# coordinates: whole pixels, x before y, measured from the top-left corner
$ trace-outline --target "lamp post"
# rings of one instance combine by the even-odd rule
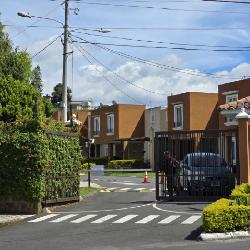
[[[63,26],[64,30],[63,50],[63,65],[62,82],[63,86],[62,103],[62,122],[65,123],[67,122],[67,68],[68,48],[68,41],[69,33],[68,28],[69,28],[68,24],[69,8],[69,0],[65,0],[65,16],[64,23],[52,18],[36,16],[31,15],[27,12],[18,12],[17,15],[21,17],[31,18],[35,18],[48,20],[53,21],[59,23]]]
[[[69,0],[65,0],[64,2],[65,6],[64,21],[64,23],[52,18],[38,16],[30,15],[30,13],[26,12],[18,12],[17,15],[21,17],[30,18],[35,18],[48,20],[56,22],[60,24],[64,29],[63,51],[63,65],[62,82],[63,86],[62,103],[62,122],[65,123],[67,122],[67,67],[68,49],[69,28],[68,22],[69,12]],[[95,31],[97,31],[103,33],[108,33],[112,31],[110,29],[100,28],[100,29]]]

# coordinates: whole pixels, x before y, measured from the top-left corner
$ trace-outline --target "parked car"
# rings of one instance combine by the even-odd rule
[[[182,190],[187,190],[190,192],[194,190],[199,191],[204,191],[214,189],[212,190],[223,188],[229,188],[232,186],[234,186],[233,167],[228,164],[223,157],[219,154],[202,152],[203,153],[190,153],[185,156],[184,159],[180,164],[179,173],[179,184]]]

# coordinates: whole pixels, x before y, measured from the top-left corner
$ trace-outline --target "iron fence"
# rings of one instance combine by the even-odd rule
[[[157,200],[173,199],[179,197],[194,197],[205,198],[209,196],[225,196],[229,195],[239,177],[238,146],[238,129],[231,130],[217,130],[195,131],[179,131],[157,132],[155,138],[155,155],[156,177],[156,196]]]

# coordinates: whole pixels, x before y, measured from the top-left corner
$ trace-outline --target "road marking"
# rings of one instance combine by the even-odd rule
[[[180,215],[172,215],[164,219],[157,223],[160,224],[168,224],[180,217]]]
[[[138,216],[139,215],[129,215],[125,216],[111,223],[119,223],[117,224],[121,223],[124,223]]]
[[[70,215],[66,215],[57,219],[50,221],[52,223],[56,223],[61,222],[73,217],[77,216],[79,214],[68,214]]]
[[[96,220],[91,222],[92,223],[97,224],[98,223],[102,223],[113,218],[117,216],[118,215],[108,215],[103,217],[102,217]]]
[[[154,208],[160,211],[169,212],[167,213],[182,214],[197,215],[201,215],[201,213],[195,213],[189,212],[185,212],[179,211],[181,212],[177,211],[165,210],[158,207],[157,207],[156,203],[154,203],[152,204],[153,208]]]
[[[110,191],[115,190],[115,189],[119,189],[121,187],[113,187],[111,188],[106,188]]]
[[[192,216],[190,217],[181,223],[182,224],[191,224],[195,222],[196,221],[202,217],[200,216]]]
[[[80,223],[88,220],[97,216],[96,214],[89,214],[91,215],[87,215],[72,221],[69,223]]]
[[[152,188],[149,190],[153,191],[156,191],[156,188]]]
[[[119,182],[115,181],[110,183],[116,184],[129,185],[133,186],[132,185],[134,186],[143,185],[143,184],[134,183],[130,182]]]
[[[114,191],[117,192],[126,192],[132,188],[121,188],[121,189]]]
[[[137,191],[146,190],[146,188],[136,188],[138,189],[134,189]]]
[[[150,215],[134,223],[139,224],[145,224],[153,220],[158,217],[160,216],[158,215]]]
[[[60,215],[58,214],[51,214],[41,217],[38,218],[33,220],[27,222],[37,222],[44,221],[44,220]]]

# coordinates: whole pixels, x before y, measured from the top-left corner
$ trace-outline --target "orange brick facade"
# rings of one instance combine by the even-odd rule
[[[173,131],[174,125],[174,105],[183,104],[183,123],[182,130],[195,130],[218,129],[218,116],[217,107],[218,97],[217,93],[210,93],[190,92],[179,94],[178,95],[168,96],[168,129]]]

